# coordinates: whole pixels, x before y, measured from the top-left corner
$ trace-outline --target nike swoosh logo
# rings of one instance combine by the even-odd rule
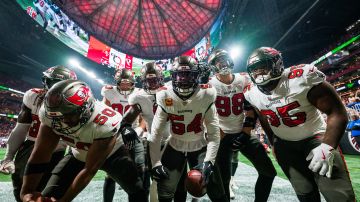
[[[112,126],[115,126],[120,122],[118,121],[114,123],[113,122]]]

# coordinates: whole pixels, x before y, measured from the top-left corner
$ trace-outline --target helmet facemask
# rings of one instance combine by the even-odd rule
[[[221,75],[227,75],[232,73],[233,65],[232,60],[226,56],[222,56],[218,58],[214,61],[215,71],[215,72]]]
[[[126,96],[131,94],[135,87],[134,83],[131,80],[127,79],[120,79],[122,80],[118,83],[117,84],[117,88],[120,93],[121,94]]]
[[[135,79],[132,71],[124,68],[119,70],[115,73],[114,78],[117,84],[117,88],[121,95],[126,95],[126,96],[131,94],[135,87]]]
[[[275,68],[280,64],[275,64],[276,60],[275,62],[272,58],[267,60],[261,61],[256,63],[251,66],[248,67],[248,72],[252,81],[257,85],[261,86],[267,84],[271,81],[276,80],[280,78],[283,71],[283,69]],[[277,62],[282,62],[279,60],[277,60]]]
[[[43,84],[45,89],[47,90],[51,88],[54,84],[60,81],[63,81],[60,79],[55,79],[49,78],[45,76],[43,76],[42,79]]]
[[[198,85],[199,77],[199,73],[198,71],[186,70],[177,70],[172,73],[172,79],[173,89],[180,95],[185,97],[188,96],[193,93],[196,89]]]
[[[143,88],[148,94],[155,94],[162,85],[162,79],[156,76],[158,75],[155,74],[146,74],[145,78],[142,80]]]
[[[282,75],[284,68],[282,57],[280,52],[273,48],[267,47],[260,47],[252,52],[248,58],[247,63],[247,71],[252,81],[258,88],[262,92],[266,94],[270,94],[270,93],[277,85]]]

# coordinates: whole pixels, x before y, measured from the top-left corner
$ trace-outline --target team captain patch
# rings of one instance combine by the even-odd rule
[[[173,104],[173,99],[171,98],[166,98],[165,101],[166,106],[172,106]]]

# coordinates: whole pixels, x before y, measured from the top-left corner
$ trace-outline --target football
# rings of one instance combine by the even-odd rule
[[[185,180],[185,185],[187,190],[192,196],[197,197],[201,197],[205,195],[206,193],[206,186],[203,179],[201,172],[197,170],[190,170],[187,174],[187,176]]]

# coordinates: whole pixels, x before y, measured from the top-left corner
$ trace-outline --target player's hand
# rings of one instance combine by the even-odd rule
[[[15,171],[15,166],[13,161],[11,160],[5,159],[0,161],[0,173],[7,174],[5,175],[13,174]]]
[[[160,181],[164,179],[168,179],[169,177],[169,170],[165,167],[163,165],[159,165],[159,166],[154,167],[151,172],[152,178],[157,181]]]
[[[194,167],[193,169],[198,170],[201,172],[205,183],[205,185],[207,185],[209,181],[210,177],[213,172],[213,167],[214,167],[212,163],[209,161],[205,161],[207,162],[204,162]]]
[[[332,170],[333,166],[334,154],[333,152],[335,151],[333,147],[327,144],[323,143],[322,144],[315,148],[310,152],[306,158],[307,161],[311,160],[310,164],[309,165],[309,169],[313,171],[314,172],[320,172],[318,173],[322,176],[326,174],[326,177],[331,178]]]
[[[243,132],[242,132],[238,134],[234,137],[232,146],[232,150],[234,151],[238,151],[245,147],[247,143],[250,138],[250,135],[247,134]]]
[[[50,199],[50,197],[46,197],[42,196],[40,192],[32,192],[34,193],[25,194],[22,199],[23,202],[60,202],[55,199],[56,198],[51,197]]]
[[[120,128],[120,132],[122,136],[123,141],[126,147],[130,150],[135,146],[136,142],[140,142],[140,141],[136,132],[131,126],[126,124]]]

